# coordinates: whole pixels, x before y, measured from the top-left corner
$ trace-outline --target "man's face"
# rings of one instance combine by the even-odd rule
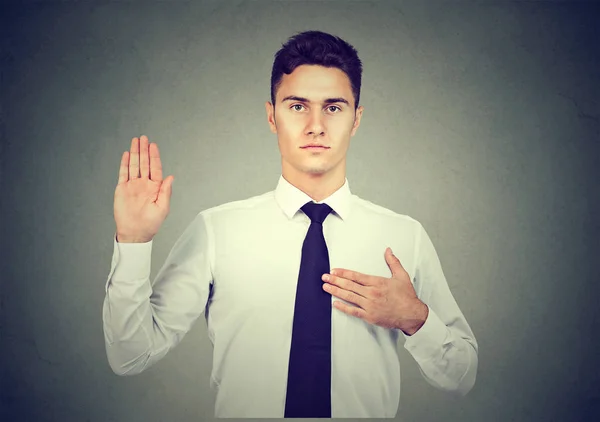
[[[353,97],[350,81],[346,74],[339,69],[313,65],[303,65],[298,67],[289,75],[284,74],[276,95],[275,110],[270,102],[266,103],[268,121],[272,132],[277,134],[282,160],[283,173],[294,174],[302,173],[317,176],[321,176],[330,173],[345,174],[345,159],[350,139],[355,133],[360,123],[363,107],[359,107],[355,114]],[[310,143],[316,143],[324,145],[329,148],[301,148]]]

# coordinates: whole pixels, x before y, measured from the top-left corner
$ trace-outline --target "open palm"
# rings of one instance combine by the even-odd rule
[[[118,183],[115,190],[114,201],[114,214],[117,230],[117,241],[122,242],[147,242],[153,238],[168,215],[174,177],[172,175],[163,180],[162,167],[159,150],[156,143],[149,143],[146,135],[132,139],[130,151],[125,151],[122,156],[119,172]]]

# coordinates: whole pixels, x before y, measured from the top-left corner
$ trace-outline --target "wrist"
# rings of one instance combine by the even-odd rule
[[[151,238],[144,237],[138,236],[130,236],[124,235],[117,233],[116,236],[116,241],[119,243],[146,243],[153,239]]]
[[[427,319],[429,313],[429,309],[427,305],[421,301],[418,300],[414,314],[415,318],[410,320],[410,322],[404,325],[401,329],[406,335],[411,336],[417,332],[424,324]]]

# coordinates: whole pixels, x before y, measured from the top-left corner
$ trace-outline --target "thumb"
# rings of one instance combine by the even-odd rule
[[[386,262],[392,273],[392,277],[396,277],[405,271],[399,259],[393,254],[392,250],[388,247],[385,252],[385,258]]]
[[[174,176],[170,175],[170,176],[163,180],[162,184],[161,184],[158,196],[157,201],[160,205],[164,205],[168,203],[172,193],[172,185],[174,180]]]

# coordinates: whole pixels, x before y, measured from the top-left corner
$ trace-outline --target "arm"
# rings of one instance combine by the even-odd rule
[[[478,346],[474,335],[451,292],[442,270],[438,256],[430,239],[423,227],[419,224],[419,233],[417,237],[417,264],[415,274],[415,286],[419,299],[427,305],[428,310],[424,324],[410,336],[405,335],[406,341],[404,346],[411,354],[419,366],[420,371],[428,383],[439,389],[454,392],[462,396],[466,395],[472,388],[475,382],[478,363]]]
[[[149,279],[151,259],[152,240],[146,243],[118,243],[115,236],[112,264],[106,285],[106,294],[103,306],[103,324],[106,350],[109,363],[113,371],[119,375],[132,375],[142,372],[166,355],[168,351],[179,343],[197,318],[204,312],[212,282],[212,273],[210,264],[208,230],[203,216],[200,212],[176,242],[152,284]]]

